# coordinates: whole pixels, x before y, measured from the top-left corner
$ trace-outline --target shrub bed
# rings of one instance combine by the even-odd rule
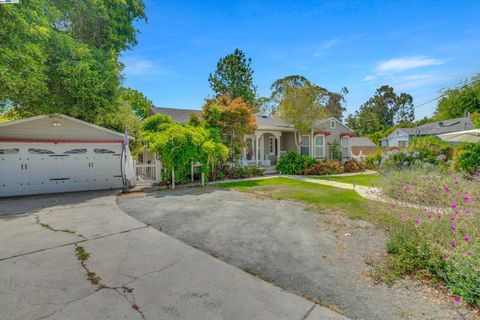
[[[346,173],[352,173],[365,171],[366,168],[364,164],[354,159],[351,159],[349,160],[343,164],[345,174]]]
[[[344,172],[344,168],[340,161],[333,160],[327,160],[315,164],[304,170],[303,174],[306,175],[324,175],[339,174]]]
[[[302,155],[296,152],[290,152],[285,155],[281,157],[278,162],[276,167],[279,173],[284,174],[293,175],[297,175],[301,174],[308,168],[316,163],[315,159],[311,157]]]
[[[467,179],[455,174],[446,174],[441,170],[429,168],[415,168],[392,172],[386,176],[384,184],[385,193],[400,200],[421,204],[427,206],[411,205],[391,205],[388,209],[398,223],[391,225],[391,236],[386,245],[387,251],[391,254],[387,263],[388,267],[383,273],[385,279],[391,279],[412,272],[421,272],[426,273],[444,282],[455,296],[456,301],[463,300],[480,306],[480,208],[478,204],[480,200],[480,179]]]

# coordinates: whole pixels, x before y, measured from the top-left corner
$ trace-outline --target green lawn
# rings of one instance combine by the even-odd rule
[[[276,199],[286,199],[303,202],[314,209],[319,210],[340,211],[352,218],[365,218],[369,215],[368,202],[352,190],[348,190],[296,180],[288,178],[273,178],[269,179],[265,179],[216,184],[217,187],[233,188],[243,192],[261,192],[270,196]]]
[[[353,184],[370,187],[379,185],[381,180],[381,176],[376,174],[361,174],[363,175],[343,176],[326,176],[318,177],[320,176],[313,177],[311,178],[317,179],[333,181]]]

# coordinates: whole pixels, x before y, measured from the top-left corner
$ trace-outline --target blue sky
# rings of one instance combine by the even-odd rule
[[[384,84],[392,85],[397,91],[411,93],[416,105],[437,96],[442,88],[453,86],[480,71],[480,1],[242,1],[167,1],[145,0],[148,22],[136,23],[140,32],[137,46],[123,55],[125,85],[143,92],[156,106],[191,109],[201,109],[204,98],[212,96],[207,76],[214,71],[219,58],[240,47],[251,59],[259,95],[266,96],[270,94],[270,85],[279,78],[294,74],[302,75],[319,85],[333,91],[345,86],[351,91],[346,97],[348,113],[352,113],[374,93],[375,89]],[[436,104],[433,102],[416,108],[417,118],[432,114]]]

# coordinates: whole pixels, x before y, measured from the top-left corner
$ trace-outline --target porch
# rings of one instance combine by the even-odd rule
[[[245,148],[244,146],[243,155],[241,161],[242,166],[252,165],[270,167],[268,166],[275,166],[280,156],[292,151],[298,151],[297,145],[295,142],[295,135],[293,131],[267,130],[256,130],[254,134],[244,136]]]

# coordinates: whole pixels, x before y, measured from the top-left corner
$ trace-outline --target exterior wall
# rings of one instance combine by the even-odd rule
[[[325,155],[327,159],[330,158],[330,145],[335,143],[340,144],[341,140],[340,135],[343,134],[351,133],[351,130],[340,122],[335,120],[335,128],[332,129],[330,126],[330,120],[321,122],[313,127],[311,141],[311,148],[310,152],[313,157],[313,132],[318,131],[323,131],[331,133],[325,137]]]
[[[286,153],[291,152],[293,151],[298,152],[298,148],[296,143],[295,142],[295,134],[292,132],[283,132],[280,141],[281,139],[281,144],[280,149],[281,151],[285,151]]]
[[[10,126],[0,127],[0,138],[33,139],[51,139],[74,140],[122,140],[122,138],[117,135],[97,129],[81,123],[57,116],[52,116],[24,122],[16,124]],[[55,127],[51,124],[54,122],[60,122],[62,126]]]
[[[390,134],[387,138],[388,142],[388,147],[398,147],[399,145],[399,141],[407,141],[407,144],[410,139],[409,135],[399,129],[396,129],[395,131]]]

